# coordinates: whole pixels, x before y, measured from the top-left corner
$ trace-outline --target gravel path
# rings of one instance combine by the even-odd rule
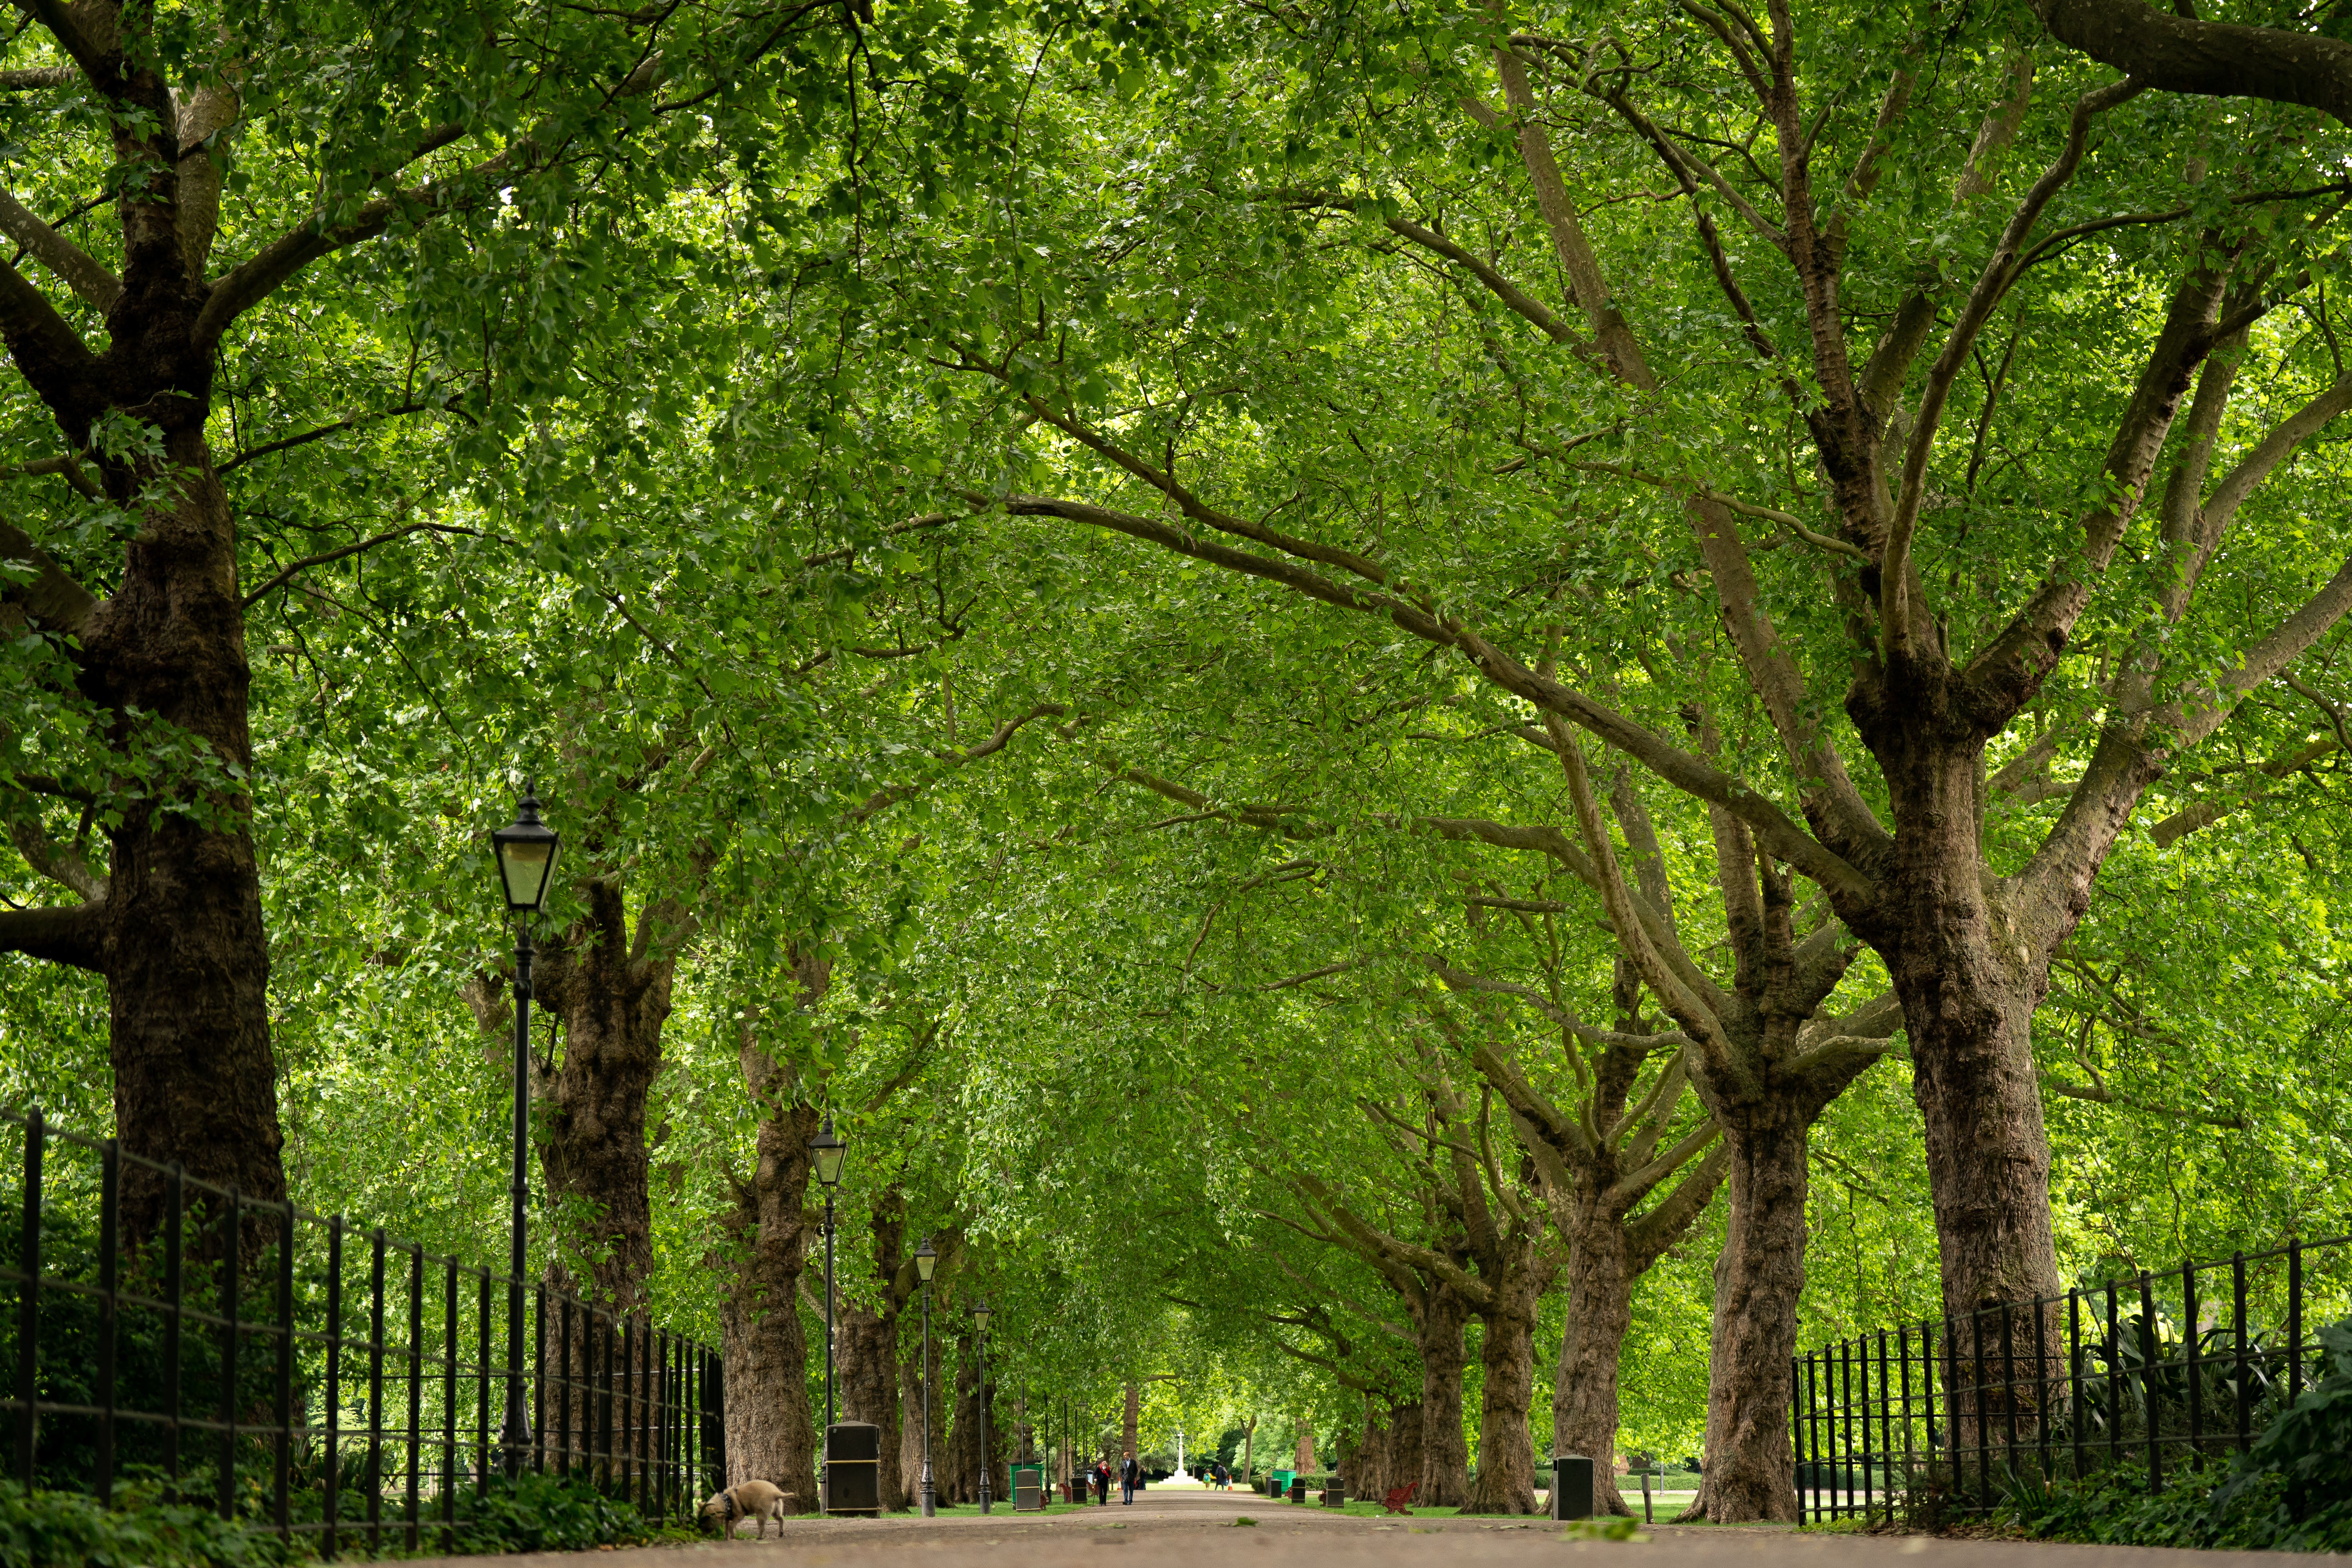
[[[787,1521],[782,1536],[596,1553],[597,1568],[897,1568],[912,1558],[925,1568],[2279,1568],[2275,1555],[2014,1542],[1801,1534],[1782,1527],[1652,1527],[1640,1542],[1569,1540],[1549,1521],[1434,1518],[1379,1520],[1276,1502],[1246,1493],[1147,1493],[1140,1502],[1042,1517],[1001,1510],[990,1516]],[[578,1563],[580,1553],[497,1558],[494,1568],[542,1568]],[[449,1559],[446,1563],[490,1568],[491,1559]],[[1242,1516],[1257,1520],[1255,1529],[1237,1526]]]

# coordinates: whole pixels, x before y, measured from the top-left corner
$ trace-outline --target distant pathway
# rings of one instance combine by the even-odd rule
[[[1550,1521],[1437,1517],[1384,1520],[1277,1502],[1247,1492],[1147,1491],[1139,1501],[1045,1516],[1017,1515],[1003,1508],[990,1516],[790,1521],[762,1546],[750,1539],[605,1552],[438,1560],[432,1568],[576,1568],[583,1555],[593,1555],[597,1568],[901,1568],[912,1559],[926,1568],[2280,1568],[2278,1555],[1990,1542],[1799,1534],[1784,1528],[1651,1527],[1646,1543],[1567,1540]],[[1258,1520],[1255,1529],[1235,1526],[1241,1515]]]

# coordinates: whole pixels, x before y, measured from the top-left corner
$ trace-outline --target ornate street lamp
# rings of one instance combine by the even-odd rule
[[[811,1146],[815,1175],[825,1191],[826,1357],[826,1457],[820,1474],[820,1512],[830,1511],[829,1454],[831,1431],[835,1423],[835,1192],[843,1173],[847,1144],[834,1132],[832,1119],[828,1113]]]
[[[983,1516],[991,1511],[991,1477],[992,1463],[990,1447],[989,1388],[986,1369],[986,1331],[992,1310],[983,1299],[970,1309],[977,1331],[979,1372],[977,1402],[980,1427],[980,1480],[979,1501]]]
[[[931,1293],[930,1286],[939,1258],[929,1237],[923,1238],[913,1257],[922,1290],[923,1318],[922,1408],[923,1464],[920,1483],[920,1514],[926,1518],[935,1517],[935,1488],[931,1459],[929,1411],[931,1403],[930,1320]]]
[[[533,784],[528,781],[512,824],[490,835],[508,911],[517,916],[513,1065],[507,1401],[500,1440],[509,1476],[518,1474],[530,1436],[523,1389],[524,1302],[522,1279],[526,1269],[528,1168],[530,1147],[530,1005],[532,994],[531,917],[540,911],[551,883],[560,840],[557,832],[541,821]]]

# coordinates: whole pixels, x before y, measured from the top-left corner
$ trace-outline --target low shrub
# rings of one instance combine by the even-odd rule
[[[71,1492],[24,1492],[0,1488],[0,1568],[278,1568],[310,1556],[307,1546],[248,1530],[195,1505],[152,1503],[109,1511],[87,1495]]]

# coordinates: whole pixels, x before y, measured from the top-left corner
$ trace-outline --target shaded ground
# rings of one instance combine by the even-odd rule
[[[1563,1528],[1548,1521],[1436,1517],[1386,1520],[1272,1501],[1245,1493],[1147,1493],[1137,1505],[1072,1509],[1043,1516],[1014,1514],[1002,1506],[990,1516],[790,1521],[762,1544],[750,1539],[601,1553],[596,1568],[901,1568],[911,1557],[927,1568],[2279,1568],[2276,1555],[2097,1546],[1798,1533],[1784,1527],[1651,1528],[1645,1542],[1563,1539]],[[499,1558],[499,1568],[571,1568],[573,1553]],[[482,1568],[482,1559],[455,1559],[448,1568]],[[1255,1528],[1236,1527],[1242,1516],[1258,1521]]]

